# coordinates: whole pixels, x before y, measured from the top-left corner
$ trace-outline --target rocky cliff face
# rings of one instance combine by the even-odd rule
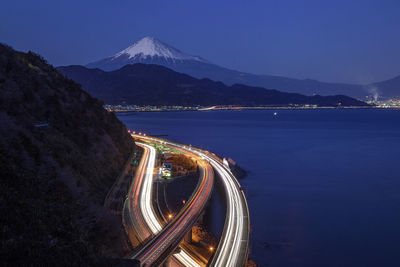
[[[32,53],[21,53],[0,44],[0,170],[1,182],[0,193],[1,226],[1,260],[10,264],[49,265],[101,265],[105,262],[100,259],[106,256],[120,257],[125,252],[123,232],[119,218],[114,218],[102,206],[105,196],[128,158],[135,145],[126,128],[114,115],[103,110],[103,103],[81,90],[80,86],[62,75],[38,56]]]

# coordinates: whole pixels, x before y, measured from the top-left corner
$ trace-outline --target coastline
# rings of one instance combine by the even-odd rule
[[[399,148],[398,133],[399,126],[399,110],[381,109],[347,110],[294,111],[277,110],[279,119],[275,120],[272,116],[273,111],[235,111],[178,113],[139,113],[131,118],[120,116],[129,129],[139,129],[149,135],[163,133],[168,135],[168,139],[199,146],[225,157],[230,157],[248,172],[248,176],[239,181],[247,195],[252,218],[252,236],[251,249],[249,257],[262,266],[273,264],[283,266],[296,266],[296,260],[304,256],[304,251],[315,251],[326,243],[326,239],[335,240],[326,249],[323,255],[319,254],[312,259],[305,257],[304,264],[316,263],[322,267],[327,259],[339,266],[342,262],[336,257],[338,251],[349,251],[360,263],[372,262],[372,266],[385,259],[395,249],[396,239],[395,235],[388,237],[388,245],[377,242],[365,249],[371,257],[367,257],[355,247],[363,247],[363,240],[357,240],[357,232],[349,232],[348,237],[355,241],[350,244],[342,243],[335,239],[343,233],[343,228],[350,229],[348,224],[332,224],[332,218],[348,216],[349,223],[360,226],[360,233],[366,236],[370,233],[370,227],[360,224],[360,218],[364,221],[370,220],[376,227],[377,236],[371,236],[373,241],[386,234],[385,228],[396,234],[399,217],[383,207],[387,202],[379,197],[383,189],[391,199],[396,199],[398,170],[395,156]],[[218,224],[219,207],[217,198],[212,204],[211,222]],[[379,214],[375,219],[371,218],[371,201],[377,205],[373,207],[373,212]],[[384,184],[380,175],[387,172],[388,185]],[[316,214],[309,220],[303,219],[310,214]],[[352,205],[348,204],[350,200],[357,200]],[[295,223],[301,228],[292,228]],[[322,192],[318,193],[316,188],[321,188]],[[290,116],[280,116],[290,112]],[[293,258],[286,257],[289,253]],[[358,179],[355,174],[362,176]],[[303,233],[307,231],[307,238]]]
[[[400,106],[263,106],[247,107],[225,106],[203,107],[183,107],[179,108],[175,107],[143,107],[130,109],[116,108],[110,108],[109,106],[105,106],[105,109],[110,112],[118,113],[120,115],[131,115],[135,113],[142,112],[194,112],[217,111],[228,110],[232,111],[249,110],[315,110],[338,109],[375,109],[396,110],[400,109]]]

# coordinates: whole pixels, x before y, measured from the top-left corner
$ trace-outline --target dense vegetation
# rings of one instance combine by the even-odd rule
[[[125,236],[119,219],[112,216],[102,205],[106,195],[135,146],[124,125],[111,113],[106,112],[103,108],[103,103],[92,97],[71,80],[67,79],[35,53],[20,53],[4,45],[0,45],[0,162],[1,184],[0,190],[1,234],[1,262],[7,265],[38,266],[56,266],[109,265],[111,261],[102,259],[106,257],[121,257],[126,251]],[[122,261],[117,260],[111,265],[120,265]]]
[[[128,104],[147,105],[173,105],[194,106],[199,105],[203,106],[220,105],[247,105],[251,106],[268,105],[313,104],[324,106],[336,106],[340,105],[345,106],[362,106],[366,104],[353,98],[341,95],[331,96],[309,96],[293,93],[286,93],[275,90],[270,90],[259,87],[253,87],[240,84],[236,84],[228,86],[220,82],[215,82],[209,79],[197,79],[189,76],[158,65],[144,64],[136,64],[132,65],[127,65],[118,70],[107,72],[97,69],[90,69],[80,66],[59,67],[58,69],[68,77],[81,84],[86,91],[109,104],[120,104],[124,102]]]

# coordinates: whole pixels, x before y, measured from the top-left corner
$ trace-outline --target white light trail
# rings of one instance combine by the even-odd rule
[[[239,260],[244,258],[247,259],[248,239],[248,233],[249,223],[247,202],[246,201],[243,192],[240,191],[240,186],[236,179],[229,169],[221,163],[202,151],[171,142],[150,137],[137,136],[133,134],[131,135],[144,139],[145,139],[178,147],[195,153],[203,158],[207,159],[219,174],[223,181],[227,196],[227,215],[225,223],[224,232],[219,243],[215,254],[211,266],[235,266],[242,265]],[[245,234],[244,231],[247,227],[247,231]],[[242,256],[245,252],[246,257]]]
[[[144,178],[140,204],[141,209],[144,218],[153,233],[156,234],[161,231],[162,227],[161,223],[158,220],[153,209],[151,201],[152,199],[153,171],[154,173],[155,160],[156,152],[155,148],[149,145],[137,142],[137,145],[145,147],[150,149],[149,160]],[[173,255],[177,260],[186,266],[193,267],[201,267],[186,251],[182,249],[179,253]]]

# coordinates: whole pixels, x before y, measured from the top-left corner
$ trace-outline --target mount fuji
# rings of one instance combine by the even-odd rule
[[[126,65],[139,63],[160,65],[171,69],[177,72],[184,73],[199,79],[206,78],[216,81],[220,81],[228,85],[241,84],[279,90],[284,92],[297,93],[308,95],[346,95],[364,100],[367,95],[382,94],[385,96],[389,96],[385,87],[385,83],[379,83],[368,85],[364,85],[337,83],[328,83],[310,79],[296,79],[278,76],[266,75],[256,75],[229,69],[219,66],[204,59],[198,56],[189,55],[152,37],[145,37],[123,50],[112,56],[106,58],[86,65],[87,68],[98,68],[105,71],[111,71],[119,69]],[[399,89],[394,93],[389,95],[400,95]]]
[[[177,49],[162,42],[152,37],[144,37],[144,38],[112,56],[86,65],[89,68],[99,68],[106,71],[116,70],[128,64],[134,64],[138,63],[162,65],[174,69],[179,68],[184,65],[186,70],[188,65],[209,65],[210,63],[200,57],[186,54]]]

